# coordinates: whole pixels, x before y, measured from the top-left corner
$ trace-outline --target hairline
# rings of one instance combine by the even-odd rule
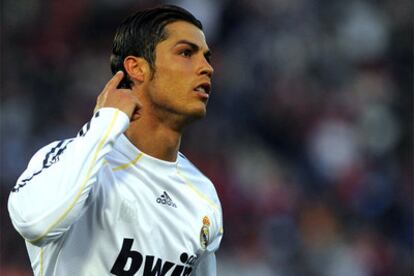
[[[153,64],[152,64],[144,57],[139,57],[145,59],[148,63],[150,67],[151,73],[151,79],[153,78],[156,70],[156,63],[157,55],[156,50],[158,45],[162,42],[168,40],[168,39],[171,35],[171,30],[168,30],[167,27],[174,23],[181,22],[187,23],[194,26],[201,31],[204,31],[195,24],[191,22],[181,18],[172,18],[174,19],[166,20],[166,24],[162,24],[160,31],[161,31],[161,39],[154,45],[153,58]]]

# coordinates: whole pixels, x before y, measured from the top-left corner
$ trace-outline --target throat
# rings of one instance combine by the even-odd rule
[[[178,153],[180,147],[181,139],[181,133],[160,125],[156,127],[154,126],[149,126],[145,124],[140,119],[131,123],[125,134],[132,144],[133,144],[141,151],[146,154],[158,159],[171,162],[176,162]]]

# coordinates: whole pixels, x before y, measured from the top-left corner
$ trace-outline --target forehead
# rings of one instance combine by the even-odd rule
[[[196,44],[199,48],[205,50],[209,50],[206,41],[205,36],[202,30],[201,30],[196,26],[190,23],[183,21],[177,21],[166,25],[165,30],[168,38],[160,43],[169,44],[174,44],[179,41],[185,40]]]

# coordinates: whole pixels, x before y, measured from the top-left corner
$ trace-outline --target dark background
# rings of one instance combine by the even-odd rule
[[[182,150],[216,185],[223,205],[225,234],[218,256],[219,275],[251,275],[364,276],[413,275],[413,111],[413,2],[401,0],[288,0],[194,1],[169,1],[190,9],[203,22],[209,45],[213,52],[214,85],[207,118],[191,126],[184,135]],[[114,31],[123,18],[138,9],[159,4],[163,1],[59,0],[3,0],[1,4],[1,168],[0,178],[1,242],[0,275],[31,275],[30,265],[23,241],[12,228],[6,207],[9,191],[35,151],[53,140],[72,137],[91,116],[96,97],[110,77],[109,59]]]

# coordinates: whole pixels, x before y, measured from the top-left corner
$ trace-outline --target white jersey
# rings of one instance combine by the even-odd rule
[[[164,275],[168,276],[199,275],[217,275],[214,252],[218,249],[223,232],[221,207],[213,184],[180,153],[176,162],[168,162],[154,158],[138,150],[122,133],[129,127],[129,117],[115,108],[101,108],[83,128],[75,138],[51,143],[37,152],[31,160],[26,170],[18,180],[9,197],[8,208],[14,227],[25,239],[30,259],[35,275],[79,276],[110,275]]]

